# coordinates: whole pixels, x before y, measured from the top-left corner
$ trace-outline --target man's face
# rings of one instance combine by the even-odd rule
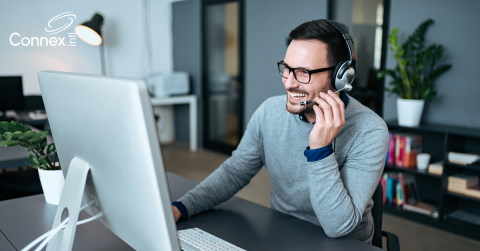
[[[320,92],[326,93],[331,87],[329,80],[329,71],[324,71],[326,72],[315,73],[311,75],[310,83],[306,84],[299,83],[290,71],[289,79],[281,78],[287,92],[287,98],[286,110],[293,114],[309,114],[314,113],[313,108],[314,103],[301,107],[300,102],[314,99],[316,97],[320,97]],[[285,64],[292,68],[302,68],[308,70],[313,70],[323,68],[330,67],[327,61],[327,45],[321,41],[315,40],[293,40],[288,47],[284,60]]]

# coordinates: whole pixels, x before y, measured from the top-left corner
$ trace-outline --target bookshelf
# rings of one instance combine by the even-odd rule
[[[447,190],[449,176],[459,173],[467,173],[480,176],[480,163],[469,165],[462,165],[449,162],[447,156],[449,151],[480,154],[480,129],[475,129],[433,124],[425,124],[415,127],[406,127],[398,125],[398,121],[386,121],[388,127],[391,132],[404,133],[410,133],[423,136],[423,152],[431,154],[430,164],[439,161],[443,161],[443,175],[430,174],[427,170],[410,169],[388,165],[385,165],[385,172],[395,172],[408,173],[415,176],[419,200],[433,204],[438,206],[439,218],[434,218],[429,216],[403,210],[402,208],[389,205],[384,205],[384,211],[391,214],[420,223],[475,239],[480,239],[480,225],[478,228],[446,220],[446,215],[456,211],[460,210],[480,216],[480,199],[453,192]]]

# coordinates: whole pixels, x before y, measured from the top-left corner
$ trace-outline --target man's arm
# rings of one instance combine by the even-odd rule
[[[232,156],[228,159],[217,169],[203,181],[179,200],[185,207],[188,213],[188,217],[209,209],[229,199],[250,182],[253,177],[257,174],[263,165],[261,154],[261,145],[262,141],[261,130],[261,126],[264,116],[264,102],[257,110],[252,117],[237,149],[233,151]],[[179,210],[174,207],[174,212],[179,211],[175,216],[176,220],[180,219]]]
[[[378,184],[381,177],[388,148],[388,132],[385,126],[383,125],[372,129],[357,138],[340,172],[334,153],[318,162],[308,162],[310,195],[313,209],[327,236],[332,237],[340,237],[348,234],[361,222],[364,211]]]
[[[313,209],[327,236],[332,237],[340,237],[348,234],[360,223],[368,202],[372,196],[379,182],[384,166],[389,141],[388,130],[384,123],[367,131],[358,136],[348,154],[345,162],[340,172],[334,154],[329,155],[317,161],[308,162],[310,196]],[[310,134],[309,142],[310,148],[315,149],[325,148],[329,146],[345,123],[345,108],[341,99],[329,90],[328,94],[320,93],[320,98],[315,99],[318,106],[314,106],[316,117],[316,122]]]

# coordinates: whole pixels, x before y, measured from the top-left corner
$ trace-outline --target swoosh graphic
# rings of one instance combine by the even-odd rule
[[[52,25],[54,22],[62,18],[67,18],[70,20],[69,23],[66,24],[58,28],[54,29],[50,29],[50,30],[45,27],[45,31],[49,33],[48,35],[52,35],[60,32],[68,28],[73,22],[76,18],[76,15],[72,14],[73,11],[68,12],[62,13],[52,18],[48,23],[48,27],[53,28]]]

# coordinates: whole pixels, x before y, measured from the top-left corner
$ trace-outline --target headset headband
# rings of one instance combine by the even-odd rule
[[[325,19],[320,19],[331,26],[340,32],[342,36],[345,40],[349,51],[350,59],[348,63],[350,67],[356,68],[356,56],[352,37],[351,36],[344,28],[343,26],[336,22],[331,20]],[[340,75],[344,73],[348,68],[348,67],[344,69],[343,68],[343,72],[339,72]]]

